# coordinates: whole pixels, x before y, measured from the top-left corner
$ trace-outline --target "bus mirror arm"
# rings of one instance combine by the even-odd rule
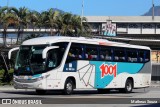
[[[45,59],[47,55],[47,53],[49,50],[59,48],[59,46],[49,46],[51,47],[47,47],[43,50],[42,54],[42,58]]]
[[[11,58],[11,53],[14,51],[19,50],[19,47],[15,47],[17,48],[12,48],[10,51],[9,49],[8,56],[9,61]]]

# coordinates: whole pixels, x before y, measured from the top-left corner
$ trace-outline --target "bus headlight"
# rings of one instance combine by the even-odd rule
[[[49,74],[47,75],[45,75],[35,79],[35,80],[39,81],[45,79],[51,75]]]

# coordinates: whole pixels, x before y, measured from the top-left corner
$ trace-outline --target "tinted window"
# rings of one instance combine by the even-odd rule
[[[144,52],[145,56],[144,54],[145,58],[145,62],[151,61],[150,60],[150,51],[146,51]]]
[[[83,45],[81,44],[76,43],[72,43],[68,53],[66,64],[67,63],[71,62],[75,60],[80,60],[84,59],[83,50]]]
[[[139,61],[140,63],[144,62],[144,51],[142,50],[140,50],[138,54]]]
[[[112,60],[113,50],[111,48],[103,47],[101,48],[100,49],[100,57],[99,57],[101,61],[111,61]]]
[[[124,62],[125,60],[125,52],[124,48],[120,48],[122,49],[115,49],[114,52],[114,61],[120,61]]]
[[[85,59],[90,60],[98,60],[98,49],[97,51],[98,47],[97,46],[91,45],[86,45],[85,52]]]
[[[134,49],[132,50],[127,50],[127,58],[128,62],[138,62],[137,54],[139,53],[137,53],[138,51]]]

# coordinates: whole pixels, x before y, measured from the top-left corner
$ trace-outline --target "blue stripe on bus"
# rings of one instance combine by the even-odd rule
[[[114,78],[121,73],[135,74],[139,72],[141,72],[139,71],[143,68],[144,64],[142,63],[133,63],[117,62],[104,62],[94,61],[90,61],[90,64],[95,65],[95,84],[94,84],[95,86],[93,87],[98,88],[104,88],[111,83],[111,82]],[[102,70],[103,68],[103,72]]]

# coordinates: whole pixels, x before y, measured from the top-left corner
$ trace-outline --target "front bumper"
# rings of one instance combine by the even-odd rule
[[[18,82],[14,80],[13,83],[15,89],[46,89],[46,82],[45,81],[47,80],[43,80],[31,83],[26,83]]]

